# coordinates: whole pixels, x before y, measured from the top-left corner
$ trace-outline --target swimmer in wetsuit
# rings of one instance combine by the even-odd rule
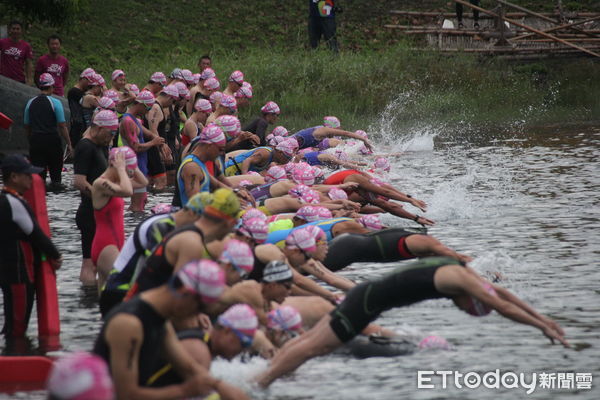
[[[394,308],[407,306],[424,300],[444,298],[452,299],[456,306],[472,315],[483,316],[494,310],[511,320],[538,328],[553,344],[555,340],[568,347],[562,328],[555,322],[548,318],[539,314],[535,310],[506,289],[488,282],[470,268],[460,264],[457,260],[446,257],[434,257],[421,260],[395,270],[379,278],[361,283],[348,293],[345,299],[333,312],[322,318],[316,326],[298,339],[287,344],[274,358],[269,369],[257,378],[260,385],[266,387],[279,377],[294,370],[311,358],[328,353],[355,337],[360,331],[384,311]]]
[[[399,228],[392,228],[364,234],[347,233],[335,237],[329,244],[329,250],[323,264],[332,271],[338,271],[355,262],[376,262],[385,263],[427,256],[450,256],[462,262],[472,261],[471,257],[457,252],[449,248],[431,236],[416,233]]]

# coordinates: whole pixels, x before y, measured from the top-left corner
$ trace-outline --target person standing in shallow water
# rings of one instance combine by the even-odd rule
[[[293,371],[306,361],[317,356],[327,354],[353,338],[384,311],[394,308],[407,306],[427,299],[450,298],[459,309],[475,316],[484,316],[495,310],[508,319],[538,328],[553,343],[557,341],[568,347],[562,328],[554,321],[538,313],[531,307],[506,289],[488,282],[480,276],[472,269],[451,258],[445,257],[432,257],[401,267],[390,273],[374,280],[363,282],[347,293],[346,297],[338,307],[319,321],[316,326],[299,338],[287,343],[273,360],[269,369],[257,377],[259,384],[264,387],[269,386],[276,378]]]

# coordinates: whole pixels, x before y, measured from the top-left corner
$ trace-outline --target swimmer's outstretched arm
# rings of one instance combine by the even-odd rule
[[[326,283],[343,291],[347,291],[357,285],[355,283],[347,279],[336,274],[331,271],[320,262],[313,259],[310,259],[300,267],[305,271],[320,279]]]

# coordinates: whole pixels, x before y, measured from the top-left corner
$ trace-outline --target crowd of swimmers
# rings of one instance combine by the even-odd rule
[[[208,59],[200,60],[198,74],[176,68],[167,78],[161,71],[151,74],[144,88],[128,82],[122,70],[111,73],[112,88],[107,88],[103,77],[88,67],[79,77],[81,133],[70,133],[74,148],[74,186],[81,191],[81,204],[77,212],[77,224],[82,234],[82,282],[98,284],[103,325],[90,353],[76,353],[57,361],[48,383],[51,399],[88,398],[90,392],[103,399],[250,398],[239,388],[212,376],[209,369],[215,356],[230,360],[242,353],[271,359],[268,369],[255,378],[262,388],[310,359],[341,347],[355,349],[356,356],[408,354],[424,347],[449,348],[449,343],[439,336],[412,342],[400,339],[394,332],[373,323],[383,311],[429,299],[450,298],[458,308],[477,317],[495,311],[511,320],[538,328],[547,338],[567,346],[562,328],[502,287],[485,279],[467,265],[472,258],[448,247],[422,229],[387,227],[381,220],[393,221],[393,215],[427,227],[435,222],[422,215],[428,206],[391,182],[391,161],[378,152],[365,130],[343,130],[338,117],[324,116],[322,124],[293,132],[276,125],[281,108],[272,100],[262,106],[260,116],[243,128],[235,113],[253,98],[253,89],[241,71],[229,73],[223,91]],[[162,191],[174,186],[173,204],[160,204],[125,238],[124,213],[126,197],[131,211],[145,211],[149,191]],[[389,273],[356,283],[337,273],[352,263],[388,263],[417,258]],[[5,185],[16,178],[2,164]]]

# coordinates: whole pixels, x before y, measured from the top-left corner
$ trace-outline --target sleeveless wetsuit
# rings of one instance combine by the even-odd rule
[[[228,176],[241,175],[241,168],[243,161],[252,156],[257,150],[262,149],[266,149],[269,153],[269,159],[264,164],[259,166],[255,165],[250,165],[248,171],[260,172],[268,168],[271,163],[273,159],[273,148],[266,146],[262,147],[258,147],[254,149],[246,151],[231,158],[225,163],[225,175]]]
[[[185,165],[192,162],[198,165],[202,169],[204,177],[200,184],[199,192],[210,192],[210,175],[214,175],[214,162],[208,162],[206,164],[200,160],[196,155],[190,154],[184,158],[177,172],[177,179],[179,192],[179,196],[181,204],[186,205],[189,199],[185,191],[185,185],[182,176],[182,171]]]
[[[305,163],[306,162],[312,166],[316,166],[325,165],[318,158],[319,155],[325,153],[321,151],[313,151],[315,152],[310,152],[306,153],[303,155]]]
[[[145,263],[147,258],[158,243],[169,233],[175,229],[175,222],[172,215],[166,214],[152,215],[139,224],[131,235],[127,239],[118,257],[115,261],[114,266],[101,293],[99,302],[101,314],[105,316],[113,307],[121,302],[135,280]]]
[[[263,263],[256,255],[256,251],[257,250],[253,249],[254,259],[254,263],[253,268],[247,279],[251,279],[256,281],[261,282],[263,277],[263,273],[267,263]]]
[[[347,169],[349,170],[344,170],[336,172],[332,174],[325,179],[323,183],[325,185],[338,185],[344,183],[344,181],[347,177],[351,175],[360,174],[361,173],[357,170],[353,169]]]
[[[428,299],[449,298],[449,296],[441,293],[435,288],[434,281],[435,272],[441,267],[447,265],[460,265],[459,261],[448,257],[429,257],[415,262],[397,269],[377,279],[361,283],[348,292],[343,302],[330,313],[331,317],[330,326],[340,341],[345,343],[360,333],[366,326],[377,318],[383,312],[392,308],[410,305]]]
[[[96,229],[91,250],[91,258],[95,265],[97,265],[98,259],[102,250],[109,245],[115,245],[120,251],[124,242],[124,199],[120,197],[112,196],[106,205],[99,210],[94,209],[94,216],[96,224]]]
[[[174,265],[170,264],[166,257],[166,247],[170,239],[180,233],[189,231],[196,232],[201,238],[200,243],[204,244],[204,233],[193,224],[175,230],[166,236],[147,259],[146,264],[140,272],[135,282],[126,295],[125,300],[132,298],[136,294],[140,293],[146,290],[160,286],[166,283],[172,275],[174,271]]]
[[[329,244],[327,256],[323,262],[326,267],[333,271],[337,271],[355,262],[373,262],[384,263],[398,261],[416,257],[409,250],[406,244],[406,238],[416,233],[404,230],[400,228],[393,228],[364,234],[345,233],[333,239]]]
[[[324,126],[314,126],[316,127],[307,128],[299,131],[291,136],[296,139],[299,145],[299,150],[310,147],[316,147],[320,141],[314,137],[313,133],[317,129]]]
[[[335,224],[346,221],[353,220],[352,218],[340,217],[342,218],[335,218],[317,221],[302,225],[294,228],[277,230],[269,233],[267,238],[266,243],[274,244],[281,248],[283,248],[285,244],[285,240],[290,233],[294,230],[299,229],[308,225],[314,225],[318,226],[323,229],[327,236],[327,240],[331,241],[333,238],[331,230]]]
[[[159,350],[163,348],[166,331],[166,320],[160,315],[156,311],[152,306],[138,297],[116,307],[108,315],[94,346],[93,352],[105,360],[110,368],[110,348],[104,337],[106,328],[110,320],[119,314],[123,313],[132,315],[139,319],[142,325],[143,333],[143,340],[139,352],[138,367],[138,384],[141,386],[146,386],[146,381],[154,374],[153,367],[157,364],[161,354]]]
[[[184,380],[173,368],[171,363],[170,363],[162,357],[161,358],[153,370],[155,371],[146,382],[146,385],[152,387],[164,387],[169,385],[180,384],[184,382]],[[208,345],[210,339],[210,335],[199,328],[194,328],[185,330],[177,332],[177,336],[180,341],[182,340],[195,339],[203,342]]]
[[[263,202],[267,199],[272,198],[272,196],[270,192],[270,188],[277,182],[273,182],[257,186],[251,189],[250,188],[250,193],[254,198],[257,202]]]

